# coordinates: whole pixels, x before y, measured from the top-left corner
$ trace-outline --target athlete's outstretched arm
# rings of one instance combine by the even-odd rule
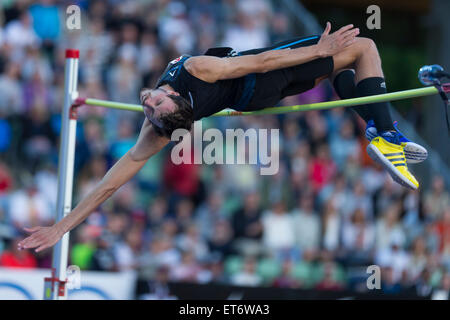
[[[32,234],[18,244],[19,249],[24,249],[37,248],[36,253],[52,246],[67,232],[71,230],[82,222],[101,204],[105,201],[118,189],[132,178],[144,165],[150,157],[158,152],[170,141],[166,138],[157,136],[148,120],[145,119],[137,142],[107,173],[98,185],[64,218],[52,226],[48,227],[42,227],[26,228],[25,230]]]
[[[343,27],[330,35],[331,25],[328,21],[327,25],[318,43],[314,45],[292,49],[272,50],[266,51],[258,54],[241,56],[226,58],[221,58],[209,56],[197,56],[189,58],[184,65],[187,70],[196,77],[207,82],[215,82],[219,80],[230,79],[241,77],[251,73],[263,73],[278,69],[286,68],[311,61],[315,59],[334,55],[341,51],[355,41],[355,37],[359,34],[359,29],[355,28],[351,24]]]

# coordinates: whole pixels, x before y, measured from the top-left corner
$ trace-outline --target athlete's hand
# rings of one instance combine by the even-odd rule
[[[355,42],[355,38],[359,33],[359,29],[350,24],[343,27],[331,34],[329,34],[331,27],[331,23],[327,22],[326,28],[322,34],[320,39],[317,45],[320,58],[334,55],[338,53]]]
[[[20,242],[19,241],[18,248],[19,250],[37,248],[34,252],[39,252],[54,245],[60,240],[64,233],[61,232],[56,225],[49,227],[44,227],[24,228],[24,230],[31,234],[26,238]]]

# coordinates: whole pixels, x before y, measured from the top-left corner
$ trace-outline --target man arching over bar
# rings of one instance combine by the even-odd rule
[[[146,117],[136,144],[111,168],[102,180],[64,219],[49,227],[37,227],[24,229],[32,234],[18,244],[20,249],[36,248],[37,252],[53,246],[61,237],[85,220],[95,209],[138,172],[148,160],[170,142],[172,134],[178,128],[190,130],[194,121],[211,115],[231,106],[237,111],[253,111],[275,106],[283,97],[299,94],[312,88],[325,79],[330,79],[339,97],[345,99],[386,93],[386,85],[381,65],[381,60],[374,41],[358,36],[360,30],[349,24],[330,34],[332,24],[328,22],[322,35],[299,38],[279,43],[271,47],[240,52],[236,52],[231,48],[211,48],[202,56],[184,55],[170,62],[154,89],[143,89],[140,96]],[[408,140],[393,123],[388,102],[380,102],[351,108],[367,122],[366,136],[370,141],[367,151],[371,158],[382,165],[396,182],[408,188],[418,189],[419,183],[408,169],[407,163],[416,163],[427,159],[427,152],[425,148]]]

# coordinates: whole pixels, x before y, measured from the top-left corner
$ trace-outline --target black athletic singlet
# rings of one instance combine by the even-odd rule
[[[194,121],[211,115],[226,108],[229,108],[237,105],[242,94],[244,86],[244,78],[240,78],[228,80],[221,80],[214,83],[210,83],[200,80],[189,73],[184,67],[184,62],[191,56],[184,55],[170,62],[157,84],[157,87],[165,84],[169,85],[184,98],[191,103],[194,113]]]

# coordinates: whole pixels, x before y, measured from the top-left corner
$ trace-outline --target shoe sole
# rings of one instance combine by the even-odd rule
[[[373,160],[381,165],[386,168],[388,172],[395,182],[396,182],[405,187],[415,190],[417,190],[417,187],[408,180],[405,180],[403,177],[395,167],[376,147],[371,144],[370,143],[367,147],[367,152],[372,159]]]
[[[428,155],[428,153],[426,149],[420,145],[417,144],[413,142],[407,142],[404,148],[405,157],[407,161],[407,163],[411,163],[413,164],[422,162],[427,159]]]

